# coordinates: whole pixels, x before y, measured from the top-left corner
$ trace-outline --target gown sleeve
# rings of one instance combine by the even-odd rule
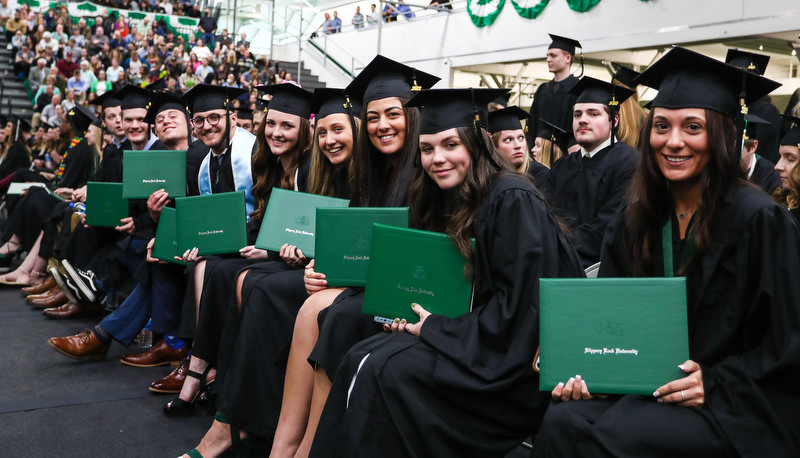
[[[534,189],[528,184],[528,189],[512,188],[501,191],[485,207],[474,224],[476,241],[474,294],[472,311],[455,319],[434,315],[428,317],[421,329],[420,338],[452,363],[441,367],[452,367],[451,380],[461,380],[466,384],[473,383],[470,388],[479,389],[489,383],[499,384],[519,382],[519,376],[530,376],[533,359],[538,343],[538,277],[579,276],[583,273],[577,256],[558,228],[557,224]],[[472,376],[458,376],[461,370]],[[559,264],[568,265],[567,269],[561,270]]]

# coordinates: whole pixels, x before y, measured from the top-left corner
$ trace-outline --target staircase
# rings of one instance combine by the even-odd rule
[[[290,62],[280,61],[280,69],[292,74],[294,82],[299,80],[301,85],[304,89],[311,90],[318,88],[325,88],[325,83],[321,82],[317,76],[312,74],[311,70],[306,67],[304,62],[301,62],[301,71],[300,76],[298,79],[297,70],[297,62]]]
[[[8,43],[4,34],[0,33],[0,77],[2,96],[0,99],[0,114],[8,115],[12,113],[29,121],[33,114],[32,104],[24,85],[24,81],[20,80],[16,80],[13,74],[13,61],[14,57],[11,50],[6,48]]]

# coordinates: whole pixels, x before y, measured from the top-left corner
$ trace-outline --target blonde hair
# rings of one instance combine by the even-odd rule
[[[618,140],[632,147],[637,148],[642,125],[643,125],[648,115],[640,105],[639,101],[638,92],[615,79],[614,78],[613,83],[629,89],[634,90],[634,93],[620,105],[619,116],[619,122],[616,136]]]
[[[515,167],[507,161],[507,160],[499,150],[499,142],[503,131],[499,131],[490,135],[494,146],[496,154],[494,156],[500,160],[504,168],[521,173],[526,173],[531,162],[530,149],[527,144],[527,137],[525,141],[526,143],[524,150],[524,161],[517,167]]]
[[[554,163],[564,155],[564,152],[553,142],[546,138],[540,137],[542,141],[541,150],[541,158],[540,163],[541,163],[549,168]]]

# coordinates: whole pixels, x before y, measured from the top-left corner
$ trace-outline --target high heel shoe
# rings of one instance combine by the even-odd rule
[[[163,408],[165,415],[171,417],[192,415],[194,411],[194,405],[207,391],[210,385],[206,380],[208,374],[212,366],[208,365],[202,374],[191,370],[187,370],[187,376],[200,380],[200,385],[198,390],[192,397],[191,401],[186,401],[178,397],[165,404]]]

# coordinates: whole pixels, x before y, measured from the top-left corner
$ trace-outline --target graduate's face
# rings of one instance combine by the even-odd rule
[[[342,113],[334,113],[317,120],[316,132],[320,149],[327,159],[334,165],[340,164],[346,160],[352,154],[353,146],[353,133],[349,116]]]
[[[239,118],[237,121],[237,126],[242,128],[252,133],[254,133],[254,127],[253,120],[247,120]]]
[[[183,140],[188,138],[188,127],[185,114],[181,111],[176,109],[168,109],[158,113],[155,119],[155,131],[160,141],[166,144],[170,144],[174,142]]]
[[[226,148],[225,141],[225,130],[229,125],[226,119],[226,109],[221,109],[211,110],[203,112],[193,113],[193,119],[203,118],[203,124],[194,124],[194,130],[196,137],[208,147],[220,153]],[[234,126],[236,121],[236,116],[235,112],[229,112],[230,121]],[[219,120],[215,125],[211,125],[209,117],[215,117],[219,115]]]
[[[541,162],[542,150],[542,145],[543,139],[540,137],[536,137],[534,142],[534,146],[532,147],[531,151],[533,158],[536,162]]]
[[[470,153],[459,136],[456,129],[453,128],[433,134],[420,134],[419,140],[420,144],[421,163],[423,168],[433,181],[443,190],[453,189],[459,186],[467,176],[471,162]]]
[[[782,186],[785,190],[790,188],[789,177],[797,164],[800,157],[800,151],[797,146],[789,145],[781,145],[779,151],[780,157],[778,163],[775,165],[775,169],[779,174],[782,181]]]
[[[368,102],[366,113],[367,130],[370,141],[375,148],[382,153],[388,155],[400,152],[404,144],[406,131],[406,121],[401,100],[397,96]]]
[[[298,141],[300,134],[300,124],[301,120],[300,116],[285,113],[275,110],[269,110],[265,119],[265,137],[272,153],[276,155],[280,155],[290,151],[294,148]]]
[[[501,131],[498,140],[497,149],[501,156],[511,165],[515,167],[519,167],[523,164],[527,150],[527,144],[524,132],[521,128],[516,130],[511,130]]]
[[[134,144],[139,144],[147,142],[148,138],[148,124],[144,122],[147,110],[143,108],[133,108],[122,111],[122,124],[125,135],[129,141]]]
[[[668,109],[657,107],[654,111],[653,122],[650,132],[650,145],[655,152],[658,165],[666,179],[671,182],[690,182],[698,180],[709,162],[710,158],[710,152],[708,146],[707,122],[704,109],[695,108],[673,109]]]
[[[563,50],[555,48],[552,48],[547,51],[546,61],[548,66],[548,71],[552,73],[557,73],[569,68],[571,63],[571,58],[570,54]]]
[[[573,132],[577,143],[587,151],[593,151],[601,144],[610,138],[611,132],[611,123],[609,119],[609,115],[604,105],[599,103],[576,103],[573,108]]]

